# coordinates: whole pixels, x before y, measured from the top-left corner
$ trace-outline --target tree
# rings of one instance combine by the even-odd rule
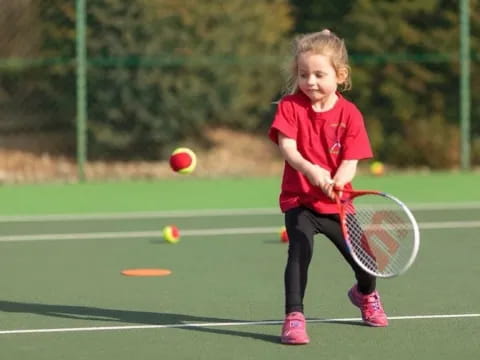
[[[41,45],[39,29],[40,25],[38,17],[39,3],[31,0],[22,0],[14,1],[0,0],[0,60],[0,112],[1,116],[0,131],[5,132],[30,132],[50,127],[52,123],[49,109],[44,107],[40,100],[42,95],[37,85],[43,80],[42,64],[38,60]],[[39,66],[30,66],[31,63]]]
[[[282,0],[270,0],[251,2],[248,8],[242,0],[221,1],[163,0],[138,0],[127,2],[119,0],[99,0],[88,4],[89,100],[89,128],[90,154],[96,156],[132,157],[137,156],[156,158],[164,156],[171,146],[189,138],[204,140],[203,130],[210,126],[220,125],[253,130],[259,125],[263,114],[269,111],[271,101],[281,85],[279,56],[283,55],[285,35],[292,26],[288,3]],[[55,50],[61,48],[68,52],[73,43],[72,34],[60,31],[69,17],[72,5],[66,0],[52,0],[57,6],[57,21],[51,22],[56,29],[49,38]],[[58,97],[58,89],[64,89],[68,82],[55,87]],[[63,40],[62,46],[54,41]]]
[[[294,29],[295,33],[305,33],[319,31],[326,28],[339,33],[343,30],[344,17],[349,14],[356,0],[346,0],[333,2],[324,0],[310,1],[312,0],[290,0],[293,7],[296,21]]]
[[[458,27],[458,2],[449,0],[410,1],[406,0],[355,0],[338,3],[323,1],[309,2],[302,0],[292,0],[297,14],[304,15],[302,22],[297,22],[296,29],[303,32],[318,31],[318,22],[333,30],[346,40],[352,62],[353,76],[353,91],[346,94],[354,100],[364,113],[376,156],[388,162],[403,166],[426,165],[436,168],[454,167],[459,164],[458,93]],[[478,36],[480,11],[478,0],[471,1],[472,51],[478,55],[479,43]],[[472,131],[474,150],[474,161],[480,162],[480,122],[474,120],[480,113],[480,108],[472,106]],[[480,86],[476,80],[478,61],[473,61],[472,66],[472,104],[477,104],[480,92],[475,90]]]
[[[355,68],[358,85],[354,93],[364,104],[367,117],[371,125],[382,128],[381,139],[376,138],[378,155],[403,166],[424,165],[437,168],[458,164],[458,127],[451,121],[457,118],[458,108],[456,104],[458,92],[457,88],[455,55],[458,47],[458,18],[455,13],[456,9],[449,1],[434,0],[419,2],[403,1],[375,3],[370,0],[358,0],[346,22],[351,31],[348,37],[352,52],[359,54],[374,54],[370,58],[371,64],[364,62]]]

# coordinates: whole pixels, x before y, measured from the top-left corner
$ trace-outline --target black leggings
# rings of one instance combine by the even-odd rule
[[[342,233],[338,214],[319,214],[305,207],[299,207],[288,210],[285,214],[285,223],[289,239],[288,259],[285,271],[284,279],[285,283],[285,311],[288,313],[296,311],[303,312],[303,300],[307,283],[308,273],[308,269],[312,258],[313,250],[313,243],[314,235],[321,233],[331,240],[354,271],[360,293],[368,294],[374,291],[376,286],[376,278],[366,272],[357,265],[353,259],[348,249]]]

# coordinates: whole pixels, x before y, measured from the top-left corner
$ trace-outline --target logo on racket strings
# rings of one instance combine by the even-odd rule
[[[376,262],[377,268],[381,271],[385,270],[391,260],[399,250],[400,246],[398,239],[404,238],[408,232],[402,219],[402,218],[392,211],[381,210],[383,211],[375,211],[372,215],[370,224],[364,230],[361,240],[362,246]]]

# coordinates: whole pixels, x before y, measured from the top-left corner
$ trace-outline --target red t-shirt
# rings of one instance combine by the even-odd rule
[[[330,171],[333,178],[338,168],[343,160],[358,160],[372,157],[372,152],[362,115],[356,106],[337,93],[338,99],[333,108],[324,112],[315,112],[312,107],[310,99],[302,92],[286,96],[279,102],[275,116],[268,135],[272,141],[278,144],[278,131],[287,137],[296,140],[298,150],[305,159]],[[280,198],[280,207],[283,212],[295,207],[302,205],[321,213],[337,213],[336,203],[327,197],[319,187],[311,185],[305,176],[285,162]],[[352,188],[350,183],[345,186],[346,190]]]

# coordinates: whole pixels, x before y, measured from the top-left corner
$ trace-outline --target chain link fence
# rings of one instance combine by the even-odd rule
[[[0,182],[77,181],[79,175],[88,179],[159,178],[171,175],[166,160],[171,150],[181,144],[208,150],[215,142],[232,145],[242,137],[226,133],[227,140],[218,138],[219,134],[211,129],[226,128],[264,136],[274,110],[273,102],[279,98],[284,82],[284,72],[293,26],[292,9],[288,1],[279,0],[251,2],[246,8],[243,1],[137,0],[126,2],[119,0],[77,1],[61,0],[0,0]],[[411,160],[438,168],[447,168],[459,163],[458,99],[441,105],[441,93],[452,87],[451,77],[438,82],[420,65],[431,64],[429,71],[444,71],[445,66],[456,67],[457,54],[423,52],[417,54],[352,55],[354,89],[350,95],[363,107],[376,154],[386,161],[393,158],[399,166],[407,166]],[[382,88],[382,79],[392,78],[392,74],[417,77],[419,84],[411,83],[410,97],[404,97],[403,109],[395,109],[398,125],[388,121],[394,107],[382,93],[395,93],[396,88]],[[79,86],[79,38],[78,5],[85,5],[85,87]],[[420,102],[427,103],[440,114],[408,111]],[[415,87],[430,86],[438,91],[415,94]],[[412,116],[430,118],[428,123],[417,122],[413,127],[409,120]],[[212,157],[211,165],[229,161],[228,156],[219,161]],[[78,126],[83,116],[85,121],[85,132]],[[435,161],[427,160],[432,153],[439,153]],[[267,161],[279,161],[275,154],[267,157]],[[406,145],[405,137],[416,138]],[[436,150],[448,146],[451,151]]]

